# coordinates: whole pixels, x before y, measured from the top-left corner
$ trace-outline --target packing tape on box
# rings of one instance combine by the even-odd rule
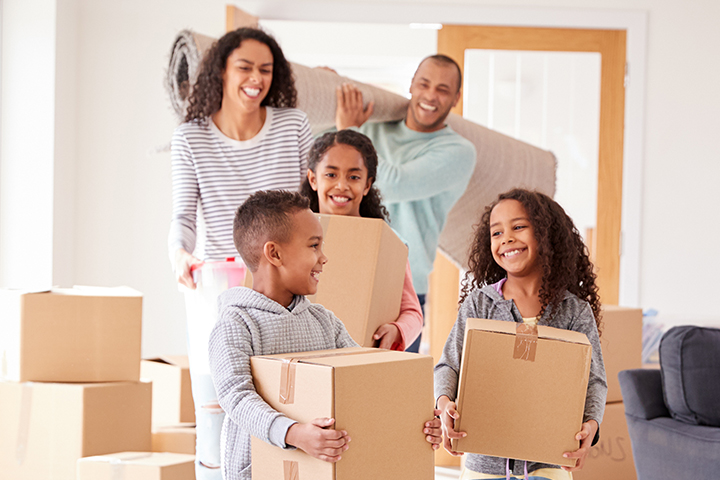
[[[21,386],[20,413],[19,418],[17,442],[16,443],[16,461],[18,466],[22,465],[25,459],[29,434],[32,403],[32,396],[33,390],[31,385],[22,383]]]
[[[299,480],[299,465],[297,461],[293,461],[285,460],[283,465],[284,469],[284,480]]]
[[[304,360],[330,357],[377,353],[384,352],[388,350],[376,349],[368,349],[364,350],[351,352],[344,352],[340,350],[336,353],[311,354],[282,359],[281,374],[279,392],[279,402],[282,404],[294,404],[294,399],[296,366],[299,361]]]
[[[513,358],[534,362],[536,352],[538,336],[538,331],[537,326],[523,323],[518,323],[516,329],[516,336],[514,348]]]
[[[281,376],[279,396],[279,400],[281,404],[294,404],[295,377],[296,365],[299,360],[295,358],[291,359],[283,359],[281,370]]]

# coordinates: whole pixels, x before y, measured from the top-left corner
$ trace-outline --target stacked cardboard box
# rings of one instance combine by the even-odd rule
[[[2,360],[0,391],[0,470],[4,476],[18,480],[45,478],[56,480],[76,480],[76,461],[81,457],[125,451],[150,450],[151,398],[152,392],[150,383],[139,382],[142,305],[142,294],[128,288],[77,287],[33,292],[0,289],[0,351]]]
[[[169,355],[142,360],[140,367],[140,377],[153,382],[153,409],[152,420],[153,426],[176,426],[182,424],[195,422],[194,404],[192,395],[188,356],[172,356]]]
[[[77,480],[195,480],[194,456],[174,453],[124,452],[109,455],[88,457],[78,461],[78,471]]]
[[[179,425],[167,426],[160,426],[154,425],[152,432],[152,452],[165,452],[187,454],[195,454],[196,436],[195,423],[188,423]]]
[[[642,309],[605,305],[603,309],[601,344],[608,385],[608,394],[604,417],[600,429],[600,439],[597,445],[591,449],[583,469],[572,474],[576,480],[636,480],[636,476],[630,440],[624,413],[624,407],[617,374],[622,370],[640,368],[642,351]]]

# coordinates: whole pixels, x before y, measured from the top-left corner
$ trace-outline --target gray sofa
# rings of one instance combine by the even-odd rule
[[[638,480],[720,480],[720,329],[685,326],[671,329],[663,336],[660,346],[661,369],[642,369],[620,371],[619,377]]]

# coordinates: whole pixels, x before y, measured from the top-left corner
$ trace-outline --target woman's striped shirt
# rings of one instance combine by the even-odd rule
[[[304,112],[296,109],[266,107],[266,120],[260,132],[251,140],[239,141],[226,137],[208,117],[205,122],[186,122],[177,127],[171,142],[173,209],[169,240],[171,262],[177,249],[182,248],[203,261],[215,261],[238,255],[233,243],[232,229],[235,210],[253,193],[260,190],[284,189],[297,190],[306,173],[308,152],[313,141],[308,119]]]

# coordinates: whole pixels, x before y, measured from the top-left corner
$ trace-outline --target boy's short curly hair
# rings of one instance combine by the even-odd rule
[[[292,233],[292,215],[298,212],[309,208],[309,202],[307,198],[297,192],[282,190],[271,190],[267,191],[259,191],[249,197],[236,211],[233,224],[233,238],[235,247],[246,265],[253,272],[257,271],[264,246],[269,241],[283,243],[290,240]]]

